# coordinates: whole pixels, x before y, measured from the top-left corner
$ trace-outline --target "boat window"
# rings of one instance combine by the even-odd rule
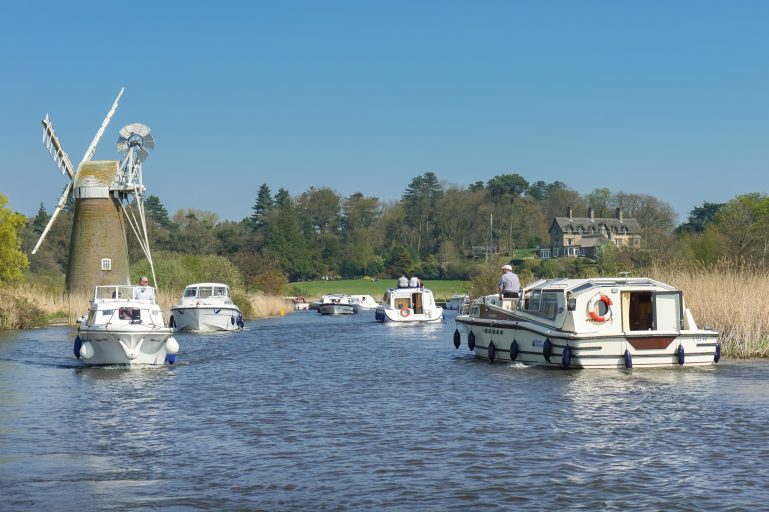
[[[184,293],[184,297],[195,297],[197,293],[197,288],[187,288]]]
[[[559,291],[556,292],[550,291],[533,290],[525,296],[522,302],[522,308],[525,312],[551,320],[554,320],[557,316],[559,307],[558,302],[558,297],[563,293]]]
[[[531,292],[525,295],[523,303],[523,310],[530,313],[537,313],[540,311],[541,299],[542,297],[541,290],[532,290]]]
[[[207,298],[212,296],[213,291],[211,287],[200,287],[198,290],[198,297],[203,298]]]
[[[225,297],[227,296],[226,289],[225,287],[214,287],[213,294],[216,297]]]
[[[573,289],[574,294],[578,294],[593,287],[594,286],[592,282],[587,282]]]
[[[410,308],[411,306],[411,302],[409,298],[396,298],[393,305],[395,309]]]

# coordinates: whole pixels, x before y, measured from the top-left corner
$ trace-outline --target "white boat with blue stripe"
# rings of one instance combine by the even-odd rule
[[[683,292],[670,285],[647,278],[619,278],[553,279],[539,281],[523,289],[519,298],[502,299],[497,295],[484,296],[465,304],[456,319],[457,327],[454,334],[454,345],[458,349],[464,341],[477,357],[488,360],[570,368],[674,367],[681,365],[711,365],[720,361],[721,349],[718,332],[698,326],[684,301]]]
[[[78,333],[74,345],[74,355],[87,366],[104,365],[122,365],[133,366],[173,364],[180,346],[172,335],[173,329],[165,325],[163,311],[155,301],[155,289],[148,286],[110,285],[108,286],[96,286],[87,314],[80,321]]]
[[[230,331],[242,329],[244,325],[243,317],[239,308],[232,300],[231,292],[228,285],[221,283],[194,283],[186,287],[178,304],[172,306],[169,324],[178,331],[200,332],[223,331]]]

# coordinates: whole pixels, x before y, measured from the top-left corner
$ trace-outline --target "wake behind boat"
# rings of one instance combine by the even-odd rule
[[[186,287],[178,304],[172,306],[169,324],[178,331],[206,332],[215,331],[230,331],[244,328],[243,317],[239,308],[233,303],[229,286],[222,283],[194,283]]]
[[[456,320],[457,326],[454,336],[455,347],[459,348],[463,338],[476,356],[492,361],[519,361],[523,363],[578,368],[659,367],[683,365],[709,365],[719,361],[721,352],[718,332],[699,328],[684,301],[682,292],[669,285],[647,278],[592,278],[588,279],[553,279],[539,281],[523,289],[520,299],[501,299],[496,295],[481,297],[465,305]]]
[[[165,326],[163,313],[160,307],[155,301],[154,288],[142,286],[118,285],[96,286],[86,317],[81,319],[74,347],[74,355],[87,365],[161,365],[167,362],[173,364],[180,347],[172,335],[173,329]]]

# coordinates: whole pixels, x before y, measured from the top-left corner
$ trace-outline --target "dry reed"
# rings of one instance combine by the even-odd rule
[[[87,311],[91,294],[66,294],[59,288],[41,284],[23,283],[13,286],[0,287],[0,295],[3,299],[0,303],[0,329],[13,329],[35,327],[53,324],[75,324]],[[242,308],[247,319],[260,318],[282,315],[293,310],[282,297],[259,295],[246,295],[245,298],[249,303]],[[178,303],[179,295],[158,289],[157,300],[168,317],[172,305]],[[31,310],[36,317],[32,321],[23,314]]]
[[[728,357],[738,358],[769,357],[769,304],[763,298],[769,296],[769,274],[759,269],[738,270],[726,264],[722,264],[714,269],[683,267],[654,267],[650,269],[650,277],[677,287],[683,291],[685,301],[699,327],[707,327],[720,332],[723,354]]]

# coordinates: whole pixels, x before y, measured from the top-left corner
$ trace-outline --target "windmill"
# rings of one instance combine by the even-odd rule
[[[57,217],[70,198],[74,197],[75,205],[65,286],[67,292],[90,292],[95,285],[130,284],[126,223],[131,228],[151,266],[154,282],[156,282],[149,246],[143,202],[145,189],[142,180],[142,163],[155,146],[149,127],[139,123],[130,124],[120,129],[117,150],[124,155],[122,160],[92,161],[96,147],[116,110],[125,88],[121,88],[119,93],[77,168],[73,167],[55,132],[49,114],[43,121],[43,143],[59,169],[69,180],[46,227],[31,254],[37,252]]]

